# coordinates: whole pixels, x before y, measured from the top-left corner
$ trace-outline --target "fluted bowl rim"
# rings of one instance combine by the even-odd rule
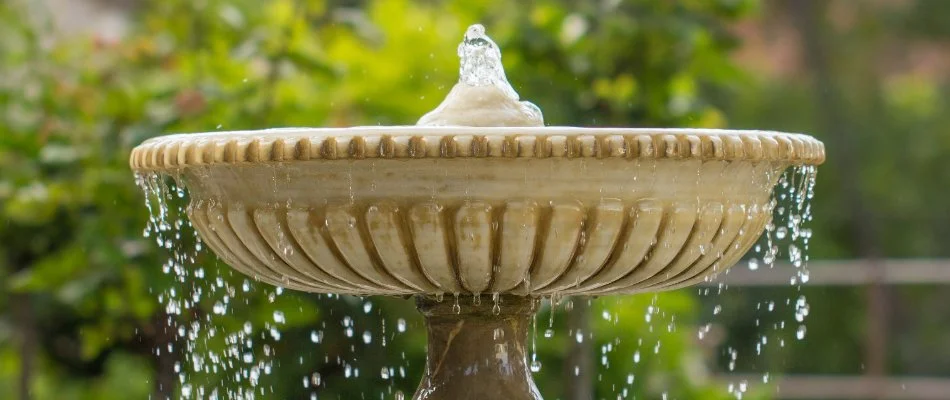
[[[129,165],[136,171],[172,171],[187,167],[226,164],[288,162],[322,160],[396,158],[408,159],[473,157],[542,158],[554,157],[585,158],[696,159],[730,161],[773,161],[794,164],[819,165],[826,159],[823,142],[804,134],[762,130],[679,128],[633,128],[552,126],[548,127],[507,127],[361,126],[346,128],[278,128],[255,130],[172,134],[149,139],[132,150]]]

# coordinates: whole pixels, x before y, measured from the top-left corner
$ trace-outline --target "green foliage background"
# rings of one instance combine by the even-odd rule
[[[131,148],[145,139],[167,133],[291,126],[335,126],[409,124],[439,102],[457,78],[456,46],[467,24],[481,22],[501,47],[508,77],[522,96],[540,105],[550,125],[741,127],[815,132],[820,138],[829,139],[807,72],[779,81],[754,76],[729,58],[738,41],[730,27],[743,19],[769,19],[755,0],[578,2],[547,0],[524,2],[367,0],[363,1],[244,0],[144,1],[134,13],[133,31],[117,43],[89,37],[49,38],[44,12],[23,1],[0,2],[0,398],[17,398],[24,336],[37,352],[30,386],[33,399],[159,398],[180,391],[155,384],[172,366],[154,352],[174,341],[158,294],[179,284],[160,268],[172,253],[141,235],[149,217],[126,161]],[[838,50],[831,74],[846,105],[842,117],[861,138],[854,149],[833,149],[819,181],[813,258],[858,256],[848,205],[835,190],[842,180],[855,180],[881,229],[882,254],[896,256],[946,256],[947,210],[929,211],[945,195],[950,178],[941,160],[950,148],[946,85],[912,73],[882,81],[878,71],[862,66],[884,35],[946,41],[947,31],[931,20],[943,2],[922,2],[887,21],[861,13],[862,29],[828,34],[831,48]],[[221,331],[238,331],[246,320],[273,350],[274,372],[262,378],[257,398],[304,398],[315,392],[322,398],[392,398],[397,391],[412,393],[422,368],[424,336],[410,301],[398,299],[337,299],[287,292],[269,302],[273,290],[257,284],[227,316],[212,320]],[[699,324],[710,317],[711,300],[683,291],[653,296],[596,300],[592,306],[597,356],[610,343],[609,368],[597,368],[596,398],[661,398],[730,398],[725,386],[709,379],[723,353],[702,347],[695,338]],[[740,363],[740,371],[860,371],[861,345],[815,342],[847,331],[860,338],[861,321],[848,311],[860,308],[860,291],[807,290],[814,306],[809,339]],[[546,398],[562,398],[565,382],[560,365],[571,337],[558,314],[553,338],[537,341],[543,369],[535,376]],[[749,317],[739,314],[719,321],[728,327],[725,344],[745,349],[758,338]],[[772,292],[729,293],[716,301],[741,311],[765,300],[798,297],[793,288]],[[391,339],[386,347],[347,338],[339,326],[342,316],[351,316],[358,331],[369,330],[379,339],[386,325]],[[203,252],[193,266],[238,287],[244,280]],[[841,176],[833,155],[850,151],[867,156],[858,176]],[[227,372],[195,374],[196,385],[243,385]],[[905,294],[906,304],[924,304],[946,298],[934,287]],[[287,313],[280,340],[267,339],[265,331],[275,310]],[[183,321],[207,318],[213,305],[205,299]],[[382,366],[405,366],[407,376],[381,380]],[[363,374],[348,379],[335,357],[354,362]],[[309,340],[317,326],[329,326],[320,345]],[[315,389],[300,382],[319,371],[323,384]],[[647,307],[663,310],[651,324],[643,320]],[[207,348],[223,348],[222,335],[201,342]],[[399,319],[409,321],[406,334],[391,334]],[[893,369],[906,369],[911,360],[894,355]],[[946,354],[950,347],[931,335],[928,343]],[[945,327],[948,321],[934,318],[925,332]],[[637,339],[642,340],[643,360],[634,364]],[[770,1],[768,11],[781,14],[783,1]],[[918,340],[909,332],[900,343]],[[950,368],[934,356],[936,368]],[[908,180],[905,169],[920,175]],[[180,359],[180,346],[170,353]]]

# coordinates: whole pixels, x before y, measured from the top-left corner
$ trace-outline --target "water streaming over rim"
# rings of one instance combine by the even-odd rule
[[[246,277],[216,262],[209,263],[207,259],[215,257],[204,245],[187,218],[189,208],[201,204],[189,204],[187,190],[182,182],[154,173],[140,173],[134,178],[144,195],[149,216],[143,236],[154,240],[159,247],[167,251],[168,259],[161,269],[173,278],[168,287],[151,287],[165,315],[166,328],[172,341],[156,347],[153,352],[155,358],[175,358],[174,373],[180,387],[178,397],[184,399],[244,399],[271,398],[275,390],[268,378],[280,370],[299,370],[301,365],[317,366],[300,377],[303,387],[313,399],[329,382],[324,370],[340,370],[340,376],[329,379],[357,379],[364,373],[355,355],[359,346],[368,347],[375,352],[390,352],[390,361],[379,376],[391,384],[385,398],[398,398],[405,395],[397,387],[415,385],[415,377],[408,374],[412,369],[404,351],[400,354],[389,345],[408,331],[411,324],[397,313],[390,324],[381,316],[380,309],[368,298],[332,295],[313,295],[323,311],[329,312],[329,317],[314,321],[312,328],[298,327],[289,332],[297,343],[309,341],[313,346],[298,354],[279,353],[289,319],[300,319],[304,313],[317,314],[313,303],[302,303],[284,295],[284,288],[257,283],[252,277]],[[343,339],[342,350],[332,357],[321,351],[327,330],[333,330],[335,340]],[[274,311],[266,315],[248,314],[249,310],[261,307],[261,302],[273,304]],[[275,173],[275,185],[280,185],[279,175]]]
[[[750,343],[741,343],[742,349],[732,346],[723,347],[720,359],[724,361],[728,372],[737,372],[737,365],[740,361],[761,358],[764,354],[785,348],[792,341],[805,340],[807,331],[805,323],[811,309],[802,291],[803,285],[807,284],[810,278],[808,267],[809,256],[808,251],[812,235],[809,225],[813,218],[811,207],[817,175],[817,166],[792,166],[781,175],[767,206],[774,218],[766,225],[764,233],[747,257],[745,268],[754,271],[763,269],[788,268],[789,284],[796,295],[783,297],[778,295],[742,309],[743,303],[733,301],[729,308],[723,307],[723,301],[739,293],[729,293],[727,284],[720,282],[713,288],[707,287],[697,289],[703,300],[714,304],[710,320],[700,326],[697,336],[700,341],[707,340],[713,326],[721,315],[753,313],[756,333]],[[761,382],[750,382],[746,381],[730,382],[727,388],[737,399],[741,399],[747,391],[756,386],[769,385],[774,371],[756,369],[761,376]],[[787,264],[779,264],[782,257],[787,258]],[[744,268],[741,263],[735,268]]]

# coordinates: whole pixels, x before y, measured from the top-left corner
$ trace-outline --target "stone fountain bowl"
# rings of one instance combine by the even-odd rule
[[[757,239],[771,218],[770,192],[783,172],[791,165],[820,164],[824,159],[823,143],[805,135],[758,131],[667,129],[542,127],[404,127],[310,128],[172,135],[149,140],[133,150],[130,166],[139,173],[167,173],[182,179],[190,192],[189,216],[205,243],[230,266],[255,279],[283,287],[311,292],[377,295],[453,294],[538,296],[585,295],[649,292],[679,288],[701,282],[735,264]]]

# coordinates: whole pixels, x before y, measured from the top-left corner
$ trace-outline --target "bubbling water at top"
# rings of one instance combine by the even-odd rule
[[[458,48],[458,54],[460,58],[459,81],[452,89],[443,102],[435,109],[422,117],[416,125],[443,126],[543,126],[543,116],[540,109],[532,103],[520,100],[519,96],[508,81],[501,60],[501,53],[499,47],[485,33],[485,28],[478,23],[468,28],[463,39]]]
[[[476,24],[469,27],[466,32],[463,40],[458,47],[458,54],[460,62],[459,82],[471,86],[493,86],[499,88],[509,97],[514,100],[519,100],[519,96],[507,80],[501,60],[501,54],[500,50],[494,41],[486,35],[484,26]]]

